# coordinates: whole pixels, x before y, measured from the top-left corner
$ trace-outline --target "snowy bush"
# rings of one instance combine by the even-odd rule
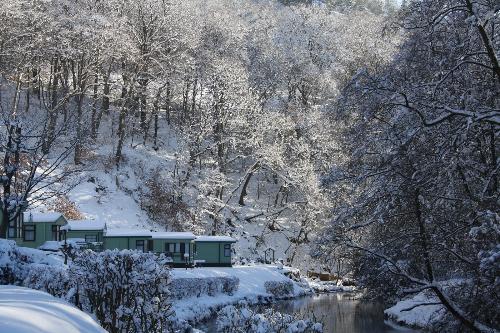
[[[41,251],[19,247],[12,241],[0,240],[0,284],[16,284],[47,292],[55,296],[67,299],[86,312],[94,315],[103,327],[110,332],[132,332],[136,333],[147,332],[165,332],[170,328],[170,297],[168,287],[170,275],[165,256],[128,250],[96,252],[86,250],[76,252],[73,260],[68,267],[49,257]],[[220,282],[217,287],[210,287],[214,290],[228,288],[226,283]]]
[[[50,259],[45,254],[41,254],[40,251],[26,248],[18,247],[14,241],[0,239],[0,284],[14,284],[18,285],[23,283],[31,269],[31,268],[34,263],[45,264],[44,267],[48,266],[47,264],[52,263]]]
[[[32,264],[28,274],[24,281],[23,285],[29,288],[44,291],[54,296],[64,298],[68,297],[68,292],[71,288],[71,283],[66,266]]]
[[[219,294],[224,294],[233,295],[235,291],[237,291],[239,284],[239,279],[231,276],[232,277],[220,277],[198,278],[184,278],[176,279],[171,282],[170,289],[172,298],[180,299],[188,297],[199,297],[203,295],[213,296]]]
[[[241,302],[236,306],[230,305],[223,308],[217,313],[217,332],[232,333],[293,333],[304,333],[323,332],[322,324],[310,319],[297,319],[289,315],[274,311],[273,309],[268,309],[263,313],[258,313],[249,308],[245,302]]]
[[[267,293],[271,294],[272,295],[277,298],[289,297],[293,296],[294,292],[294,287],[292,282],[290,281],[266,281],[264,285]]]
[[[22,259],[13,241],[0,240],[0,284],[16,284],[23,280],[22,276],[24,271],[23,267],[27,264],[26,258]]]
[[[75,258],[69,269],[69,275],[77,290],[74,299],[75,303],[89,313],[93,313],[104,328],[111,332],[162,332],[166,330],[169,324],[167,319],[171,315],[168,285],[170,273],[164,256],[128,250],[109,250],[99,253],[88,251],[80,252]]]
[[[182,194],[176,183],[171,181],[170,179],[162,175],[161,169],[156,169],[146,182],[146,191],[141,196],[141,206],[147,213],[150,218],[157,223],[173,230],[182,230],[201,231],[199,230],[191,230],[196,218],[191,211],[189,205],[182,200]]]

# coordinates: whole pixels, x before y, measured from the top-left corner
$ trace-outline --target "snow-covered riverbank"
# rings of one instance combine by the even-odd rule
[[[212,316],[223,307],[244,301],[248,304],[259,304],[272,302],[278,299],[288,299],[315,293],[322,282],[312,282],[300,276],[298,270],[280,265],[260,265],[226,267],[182,268],[175,268],[168,271],[171,281],[168,287],[170,293],[173,315],[172,319],[183,327],[196,324]],[[69,300],[73,297],[65,287],[70,280],[58,280],[59,274],[67,279],[67,267],[58,253],[18,247],[11,241],[0,241],[0,268],[2,272],[13,277],[3,282],[9,284],[15,283],[37,289],[49,291]],[[28,279],[33,268],[42,273],[43,279]]]
[[[192,279],[222,277],[236,277],[239,281],[237,290],[231,294],[220,294],[212,296],[204,295],[197,297],[189,297],[174,301],[173,306],[177,319],[188,321],[194,323],[209,317],[213,315],[217,310],[226,305],[236,303],[241,300],[245,300],[253,304],[263,302],[267,302],[276,297],[296,297],[312,293],[307,284],[298,283],[289,278],[285,275],[287,268],[281,268],[271,265],[256,265],[252,266],[238,266],[221,268],[217,267],[188,269],[173,269],[172,274],[172,279]],[[275,282],[293,286],[291,293],[284,295],[274,295],[269,292],[269,287],[266,288],[266,282]]]
[[[428,296],[424,291],[412,297],[401,301],[400,301],[393,306],[385,310],[384,313],[389,320],[403,326],[414,328],[424,328],[430,326],[443,315],[444,309],[442,305],[438,304],[438,300]]]

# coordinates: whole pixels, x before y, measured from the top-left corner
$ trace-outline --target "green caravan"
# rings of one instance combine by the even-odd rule
[[[66,219],[61,213],[42,213],[29,211],[22,213],[13,221],[8,225],[7,238],[15,241],[20,246],[33,248],[37,248],[48,241],[61,241],[63,238],[63,232],[62,228],[68,223]]]
[[[126,249],[165,254],[173,267],[198,266],[221,266],[232,267],[233,245],[237,240],[228,236],[196,236],[190,232],[157,232],[141,229],[137,230],[123,229],[108,229],[105,222],[97,220],[67,220],[61,213],[42,213],[29,211],[19,215],[19,217],[8,226],[7,238],[15,241],[20,246],[56,251],[65,243],[70,244],[77,244],[79,248],[85,248],[97,251],[117,249],[121,250]]]
[[[198,266],[211,266],[232,267],[232,259],[233,251],[232,244],[236,243],[236,239],[226,236],[199,236],[195,238],[194,263]]]
[[[145,252],[164,253],[173,266],[183,267],[192,265],[193,261],[193,240],[197,237],[189,232],[155,232],[144,230],[109,229],[104,234],[104,249],[131,249]]]

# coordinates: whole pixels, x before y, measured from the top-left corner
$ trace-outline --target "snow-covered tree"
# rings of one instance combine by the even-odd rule
[[[354,83],[346,89],[336,118],[343,128],[342,153],[327,179],[338,199],[334,219],[319,248],[328,252],[340,247],[353,250],[347,256],[357,277],[365,285],[387,297],[425,290],[433,292],[461,328],[485,333],[498,325],[498,307],[483,308],[480,304],[491,304],[485,291],[499,286],[490,273],[480,270],[484,254],[498,251],[498,194],[498,95],[500,79],[498,75],[497,8],[493,3],[475,3],[465,1],[416,1],[408,7],[404,21],[408,35],[394,61],[382,71],[359,71]],[[444,281],[458,277],[465,280],[460,288],[447,287]],[[480,238],[486,235],[478,230],[489,230],[487,238]]]

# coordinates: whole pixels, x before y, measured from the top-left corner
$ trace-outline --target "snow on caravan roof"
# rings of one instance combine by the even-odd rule
[[[104,230],[105,228],[105,223],[99,220],[70,220],[67,225],[66,225],[60,228],[63,230],[83,231],[90,230]]]
[[[152,232],[151,234],[153,239],[185,239],[192,240],[196,238],[196,237],[193,233],[189,232]]]
[[[32,212],[24,212],[23,214],[24,222],[28,223],[31,222],[35,223],[52,222],[56,221],[58,219],[63,216],[61,213],[52,212],[48,213]]]
[[[231,237],[227,236],[198,236],[195,241],[202,242],[237,242],[237,240]]]
[[[90,316],[62,299],[52,296],[47,293],[27,288],[9,285],[2,285],[0,288],[0,320],[1,332],[18,333],[48,333],[61,332],[84,333],[107,333]]]
[[[110,230],[108,229],[105,234],[106,237],[132,237],[136,236],[141,237],[150,237],[151,235],[151,231],[142,229],[112,229]]]

